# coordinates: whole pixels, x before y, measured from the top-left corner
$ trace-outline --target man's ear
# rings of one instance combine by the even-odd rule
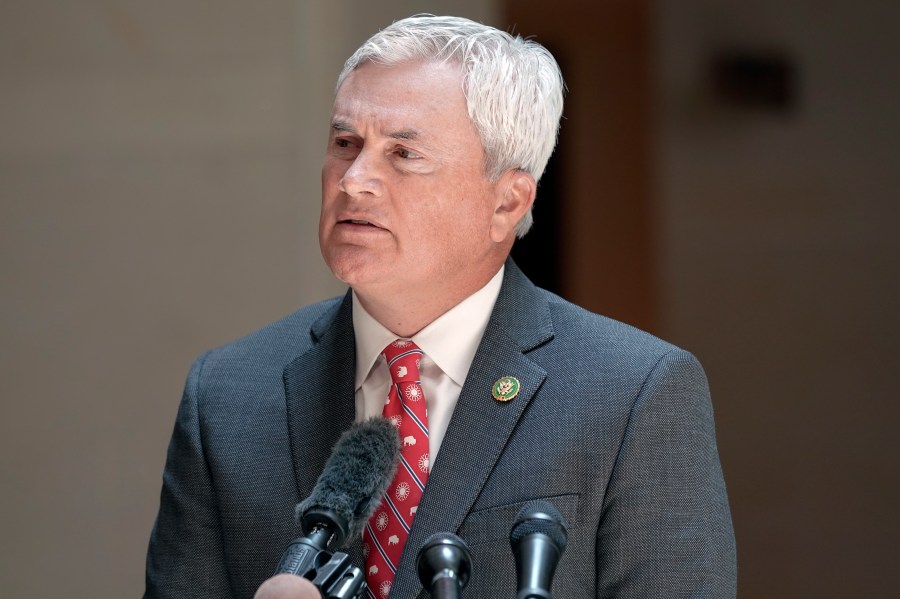
[[[536,183],[531,174],[520,169],[511,169],[502,175],[496,185],[497,199],[491,225],[491,238],[494,242],[499,243],[509,239],[514,235],[515,226],[533,204],[536,193]]]

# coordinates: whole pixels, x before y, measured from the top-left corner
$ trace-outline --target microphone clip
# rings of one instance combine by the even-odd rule
[[[329,548],[341,546],[347,534],[347,526],[344,520],[330,509],[313,508],[300,515],[299,519],[305,536],[295,539],[286,549],[276,570],[276,574],[287,573],[309,579],[322,595],[323,599],[357,599],[363,597],[367,589],[363,572],[352,564],[348,555],[342,552],[330,552]]]
[[[300,537],[291,543],[285,552],[276,570],[276,574],[286,573],[306,578],[318,589],[324,599],[358,599],[363,597],[367,589],[363,572],[351,563],[350,556],[342,552],[331,553],[317,544],[309,537]]]

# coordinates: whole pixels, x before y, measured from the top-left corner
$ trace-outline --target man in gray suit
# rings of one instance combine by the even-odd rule
[[[412,17],[377,33],[350,58],[339,78],[322,177],[321,250],[333,273],[352,288],[344,297],[309,306],[253,334],[201,356],[189,375],[169,451],[160,506],[147,557],[147,597],[249,597],[273,571],[285,546],[299,533],[293,519],[294,504],[309,495],[338,436],[354,422],[381,415],[393,380],[381,350],[396,339],[422,349],[418,372],[427,405],[428,452],[418,464],[428,477],[392,581],[372,589],[372,597],[423,597],[414,566],[417,550],[432,532],[453,531],[469,544],[474,570],[465,595],[472,597],[514,597],[516,578],[508,537],[515,516],[526,502],[541,497],[557,506],[568,524],[568,546],[557,570],[553,590],[558,597],[734,597],[735,549],[727,497],[718,458],[708,387],[701,367],[690,354],[626,325],[587,312],[531,284],[508,257],[515,239],[529,230],[537,182],[554,147],[562,108],[562,79],[553,57],[539,45],[460,18]],[[355,537],[346,549],[361,568],[369,542]]]

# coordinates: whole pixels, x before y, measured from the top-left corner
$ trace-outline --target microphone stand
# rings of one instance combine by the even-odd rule
[[[460,581],[454,573],[445,571],[436,575],[431,584],[431,595],[436,598],[445,599],[461,599],[461,588]]]

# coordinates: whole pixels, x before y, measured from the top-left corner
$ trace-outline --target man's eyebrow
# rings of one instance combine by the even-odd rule
[[[404,129],[387,134],[388,138],[406,141],[412,141],[420,139],[420,134],[417,130],[411,129]],[[351,126],[348,122],[340,120],[336,120],[332,122],[331,127],[332,131],[340,133],[350,133],[355,135],[359,135],[355,128]]]
[[[415,130],[403,130],[395,132],[388,134],[389,138],[408,141],[413,141],[419,139],[419,132]]]
[[[332,121],[331,127],[332,131],[336,132],[347,133],[356,133],[356,130],[351,126],[347,122],[339,120]]]

